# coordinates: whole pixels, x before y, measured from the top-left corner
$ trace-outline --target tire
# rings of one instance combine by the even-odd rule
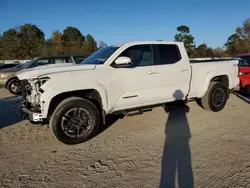
[[[228,94],[228,89],[223,83],[217,82],[211,82],[205,95],[201,98],[200,103],[205,110],[210,111],[216,112],[221,111],[225,106],[228,98],[229,92]],[[217,95],[218,100],[216,100],[215,95]],[[219,94],[219,98],[218,96]]]
[[[250,96],[250,85],[247,85],[245,88],[244,93],[246,96]]]
[[[8,82],[7,87],[6,87],[9,92],[15,95],[19,95],[21,93],[20,84],[19,80],[17,78],[13,78],[15,79],[12,79]],[[14,90],[14,86],[12,85],[16,84],[16,88],[17,86],[16,90]]]
[[[99,127],[100,123],[100,114],[98,110],[94,104],[87,100],[82,98],[74,97],[66,99],[59,104],[55,110],[50,120],[50,123],[53,133],[58,140],[66,144],[76,144],[81,143],[88,140],[95,135]],[[84,127],[88,124],[89,124],[87,128],[85,127],[85,133],[77,136],[76,135],[76,131],[80,132],[81,129],[84,130]],[[74,113],[79,115],[78,119],[74,119]],[[80,117],[80,114],[84,114],[86,117]],[[67,131],[63,132],[63,126]],[[86,120],[87,122],[81,123]],[[79,109],[76,112],[75,109]],[[70,119],[69,117],[73,115]]]

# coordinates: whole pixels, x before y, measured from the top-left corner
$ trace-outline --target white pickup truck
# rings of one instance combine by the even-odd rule
[[[22,105],[22,110],[32,122],[49,122],[53,132],[57,139],[66,144],[76,144],[87,140],[96,133],[99,126],[105,123],[105,119],[106,115],[116,113],[130,113],[138,110],[141,112],[150,108],[178,100],[185,100],[183,101],[195,100],[200,101],[201,105],[207,110],[217,112],[223,109],[229,96],[230,91],[239,84],[238,73],[238,60],[190,61],[183,44],[178,42],[150,41],[143,42],[131,42],[119,45],[105,47],[99,50],[78,65],[61,66],[57,66],[49,68],[36,68],[19,72],[15,75],[21,80],[23,100]]]

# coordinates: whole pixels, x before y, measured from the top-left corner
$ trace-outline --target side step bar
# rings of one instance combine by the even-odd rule
[[[153,110],[153,108],[144,108],[134,111],[125,111],[124,114],[126,116],[133,116],[143,114],[145,112],[149,112]]]

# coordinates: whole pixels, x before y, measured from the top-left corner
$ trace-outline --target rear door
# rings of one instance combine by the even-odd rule
[[[152,67],[152,80],[154,81],[152,86],[155,91],[157,99],[164,102],[167,102],[175,100],[184,99],[189,91],[189,84],[191,76],[191,68],[187,57],[182,57],[181,53],[178,45],[174,44],[159,44],[157,45],[153,45],[154,63]],[[184,48],[180,50],[186,50]]]

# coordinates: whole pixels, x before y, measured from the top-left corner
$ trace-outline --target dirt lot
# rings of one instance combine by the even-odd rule
[[[2,89],[0,89],[0,175],[0,187],[127,187],[173,187],[176,181],[176,186],[185,187],[250,187],[250,105],[235,95],[232,95],[225,109],[218,113],[210,113],[203,110],[195,103],[190,103],[186,106],[171,109],[166,113],[163,108],[157,108],[152,111],[141,115],[119,119],[93,139],[85,143],[73,146],[67,146],[57,141],[53,136],[48,126],[32,125],[14,116],[15,99]]]

